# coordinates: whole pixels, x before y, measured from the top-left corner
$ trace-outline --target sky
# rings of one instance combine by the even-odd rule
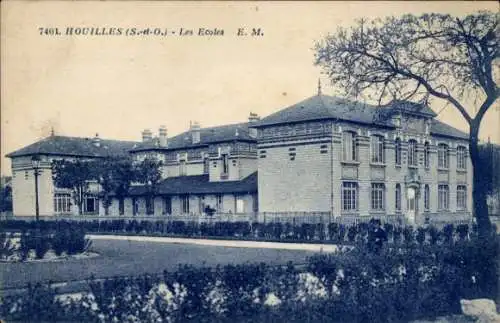
[[[141,130],[149,128],[156,136],[160,125],[166,125],[169,137],[187,131],[190,121],[197,121],[204,127],[246,121],[250,112],[265,116],[316,94],[318,79],[322,79],[322,93],[333,94],[337,91],[314,64],[314,43],[340,26],[350,26],[360,17],[370,18],[409,13],[441,12],[462,16],[480,10],[499,10],[496,2],[266,2],[152,2],[140,1],[110,2],[2,1],[1,6],[1,174],[10,174],[10,162],[4,155],[50,135],[52,128],[59,135],[92,137],[96,134],[105,139],[141,140]],[[67,27],[119,28],[124,32],[127,28],[167,30],[167,36],[84,35],[65,35]],[[489,109],[481,128],[481,138],[500,143],[500,110]],[[443,109],[444,103],[439,102],[431,108],[441,112],[437,118],[461,130],[467,130],[467,124],[453,107]],[[200,28],[224,30],[224,36],[179,36],[180,28],[198,33]],[[252,28],[261,28],[261,36],[237,36],[238,28],[243,28],[249,34]],[[56,27],[62,35],[45,35],[44,30]]]

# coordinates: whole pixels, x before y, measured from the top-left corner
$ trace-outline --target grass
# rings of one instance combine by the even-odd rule
[[[159,273],[166,269],[175,270],[179,264],[202,265],[211,266],[252,262],[280,265],[292,261],[296,263],[305,263],[307,257],[315,253],[310,251],[249,248],[238,248],[167,243],[111,240],[94,240],[90,251],[100,253],[99,257],[84,259],[70,259],[64,262],[26,263],[0,263],[0,289],[25,287],[28,283],[41,282],[59,282],[83,280],[90,278],[92,275],[97,278],[128,275],[135,275],[149,273]]]

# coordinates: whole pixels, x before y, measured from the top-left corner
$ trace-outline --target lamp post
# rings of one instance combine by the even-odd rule
[[[35,188],[35,210],[36,220],[38,223],[39,219],[39,206],[38,185],[38,177],[40,174],[40,157],[36,155],[35,154],[32,158],[32,165],[34,170]]]

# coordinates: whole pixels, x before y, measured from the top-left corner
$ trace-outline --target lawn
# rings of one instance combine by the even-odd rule
[[[61,262],[0,263],[0,289],[24,287],[29,282],[60,282],[82,280],[89,278],[93,275],[98,278],[126,275],[134,275],[148,273],[159,273],[166,269],[173,270],[180,264],[203,265],[212,266],[230,264],[240,264],[248,262],[264,262],[268,264],[285,264],[289,261],[296,263],[304,263],[307,257],[316,253],[311,251],[228,247],[137,241],[103,240],[94,240],[90,251],[98,253],[99,257],[84,259],[72,259]]]

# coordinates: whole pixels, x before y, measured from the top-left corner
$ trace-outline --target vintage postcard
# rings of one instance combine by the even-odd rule
[[[1,2],[0,319],[7,321],[138,322],[373,322],[498,319],[494,301],[498,293],[498,236],[495,225],[500,224],[500,132],[498,25],[497,1],[372,1],[185,1],[5,1]]]

